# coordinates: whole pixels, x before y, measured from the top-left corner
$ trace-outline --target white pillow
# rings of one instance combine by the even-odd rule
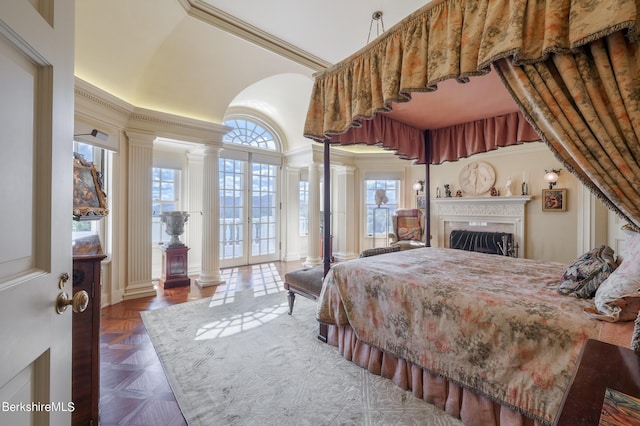
[[[596,292],[594,300],[597,312],[584,311],[589,316],[610,322],[623,321],[632,321],[636,319],[640,310],[640,233],[637,233],[629,238],[623,251],[624,256],[622,262],[600,286]]]

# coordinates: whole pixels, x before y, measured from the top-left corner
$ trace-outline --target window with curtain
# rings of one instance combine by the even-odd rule
[[[365,188],[365,210],[366,236],[374,236],[374,231],[376,236],[385,235],[392,231],[392,227],[391,218],[395,213],[398,207],[398,193],[400,182],[399,180],[364,180]],[[376,201],[376,192],[383,189],[388,202],[381,204],[379,208]]]
[[[152,172],[152,243],[156,244],[163,243],[168,243],[171,237],[165,232],[165,226],[161,221],[160,214],[164,212],[179,210],[180,206],[179,190],[180,186],[180,170],[165,168],[159,168],[153,167]]]
[[[309,195],[309,181],[300,181],[299,184],[299,232],[300,236],[308,236],[308,217]]]

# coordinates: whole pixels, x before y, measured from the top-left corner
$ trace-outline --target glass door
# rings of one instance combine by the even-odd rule
[[[221,158],[219,161],[220,179],[220,262],[222,268],[279,260],[279,244],[278,231],[279,227],[278,178],[278,166],[256,163],[249,161]],[[249,186],[244,182],[250,182]]]
[[[277,166],[268,164],[253,163],[251,166],[252,171],[251,176],[251,199],[252,203],[251,210],[251,252],[249,260],[250,264],[277,260],[279,256],[277,232],[278,228],[277,187]]]

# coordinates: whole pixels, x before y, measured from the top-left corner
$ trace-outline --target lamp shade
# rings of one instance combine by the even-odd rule
[[[413,185],[413,190],[417,191],[421,191],[422,189],[422,183],[420,181],[416,181]]]
[[[550,171],[545,173],[544,178],[545,181],[550,184],[555,183],[558,181],[558,174],[554,171]]]

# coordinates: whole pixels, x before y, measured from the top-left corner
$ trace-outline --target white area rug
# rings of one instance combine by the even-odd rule
[[[254,294],[251,289],[186,303],[143,313],[143,320],[186,421],[191,425],[460,425],[460,421],[404,391],[387,379],[374,375],[341,357],[335,348],[317,340],[318,325],[315,316],[316,302],[297,296],[292,316],[288,316],[286,292]]]

